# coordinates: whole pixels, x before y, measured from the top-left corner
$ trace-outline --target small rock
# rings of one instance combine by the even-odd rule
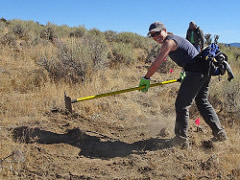
[[[170,135],[170,133],[168,129],[166,128],[162,128],[160,131],[160,133],[158,135],[162,137],[165,137]]]
[[[213,149],[214,147],[213,142],[210,140],[204,140],[206,141],[202,141],[202,146],[206,149]]]
[[[214,155],[210,156],[210,158],[206,161],[201,163],[201,168],[204,170],[217,169],[219,164],[219,160],[217,156],[215,155]]]

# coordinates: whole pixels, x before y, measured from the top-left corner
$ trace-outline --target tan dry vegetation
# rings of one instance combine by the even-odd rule
[[[175,122],[174,103],[179,85],[178,83],[152,88],[148,93],[144,94],[137,91],[73,104],[74,114],[69,114],[64,109],[64,101],[63,97],[64,91],[73,98],[77,98],[112,91],[138,86],[139,79],[146,71],[146,65],[141,63],[115,68],[100,70],[94,73],[90,82],[82,82],[74,84],[70,84],[63,81],[53,82],[46,71],[37,65],[40,55],[44,54],[49,57],[56,57],[54,46],[49,44],[19,49],[5,48],[0,50],[0,85],[1,98],[0,105],[0,131],[1,145],[0,156],[2,160],[0,166],[0,179],[141,179],[240,179],[240,134],[238,113],[228,112],[221,108],[225,98],[217,93],[217,89],[221,90],[225,80],[219,81],[214,77],[212,81],[211,98],[230,139],[225,142],[211,144],[208,140],[212,137],[210,130],[201,118],[201,126],[197,127],[194,122],[199,115],[193,105],[189,131],[191,147],[188,151],[176,148],[166,148],[157,145],[162,144],[173,136],[174,120]],[[162,81],[177,78],[180,70],[176,69],[173,73],[162,74],[156,73],[153,78],[158,81]],[[12,153],[16,153],[10,157],[3,160]]]

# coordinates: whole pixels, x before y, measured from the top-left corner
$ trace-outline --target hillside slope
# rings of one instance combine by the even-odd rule
[[[209,98],[226,130],[229,139],[225,142],[215,143],[211,142],[211,131],[197,111],[194,103],[190,110],[189,133],[190,147],[187,151],[176,147],[169,147],[168,142],[174,136],[175,114],[175,101],[179,86],[179,82],[151,88],[147,94],[136,91],[73,104],[73,114],[68,113],[64,106],[64,91],[73,99],[139,86],[139,78],[145,74],[147,69],[158,54],[160,47],[154,43],[151,39],[127,32],[117,33],[112,31],[104,32],[94,29],[89,31],[83,27],[72,28],[63,26],[59,27],[50,24],[43,26],[33,22],[23,22],[17,20],[3,24],[0,33],[0,172],[0,179],[7,180],[19,179],[24,180],[40,179],[45,180],[68,179],[155,179],[240,179],[240,125],[239,121],[240,103],[240,65],[238,59],[238,48],[232,48],[221,44],[221,48],[228,55],[231,66],[235,74],[235,79],[231,82],[227,82],[227,76],[212,78]],[[181,70],[167,58],[152,78],[152,82],[160,82],[178,78]],[[200,118],[200,127],[195,122],[196,118]]]
[[[97,87],[101,87],[100,82],[96,81],[93,87],[85,87],[80,90],[70,89],[65,85],[59,85],[55,90],[54,86],[27,94],[4,94],[2,100],[11,104],[14,97],[21,100],[21,106],[10,106],[15,112],[9,112],[10,104],[2,115],[1,138],[1,158],[6,157],[14,152],[12,156],[1,162],[1,179],[238,179],[240,175],[240,157],[239,124],[237,116],[218,110],[219,115],[229,137],[227,141],[219,143],[210,142],[211,132],[200,117],[200,128],[194,122],[198,115],[192,107],[191,112],[191,118],[189,132],[191,147],[187,151],[175,147],[167,148],[166,141],[173,137],[174,117],[174,103],[179,83],[152,88],[147,94],[137,92],[133,92],[115,96],[102,98],[73,105],[74,111],[71,115],[64,110],[63,99],[63,90],[67,89],[73,97],[82,92],[83,96],[101,92]],[[101,91],[113,90],[136,86],[139,76],[147,70],[142,66],[138,66],[116,72],[111,70],[101,73],[101,80],[104,79],[105,87]],[[158,79],[170,79],[177,76],[177,72],[173,74],[168,74],[164,76],[158,73],[153,78]],[[127,76],[130,82],[126,85],[121,84]],[[7,106],[2,104],[2,109]]]

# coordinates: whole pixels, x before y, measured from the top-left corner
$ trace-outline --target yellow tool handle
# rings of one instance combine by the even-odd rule
[[[145,88],[145,86],[140,86],[142,87],[137,87],[126,89],[121,90],[107,93],[96,95],[90,96],[79,98],[76,99],[71,101],[71,103],[75,103],[80,101],[84,101],[88,100],[93,99],[104,97],[118,94],[129,92],[137,90],[140,90]],[[157,83],[151,84],[150,83],[150,87],[160,86],[161,85],[168,84],[176,82],[180,82],[180,79],[175,79],[173,80],[165,81]]]

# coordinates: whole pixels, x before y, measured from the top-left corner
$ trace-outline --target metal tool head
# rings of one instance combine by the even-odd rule
[[[72,113],[72,109],[71,98],[68,96],[67,95],[64,91],[64,96],[65,106],[65,110],[66,110],[71,113]]]

